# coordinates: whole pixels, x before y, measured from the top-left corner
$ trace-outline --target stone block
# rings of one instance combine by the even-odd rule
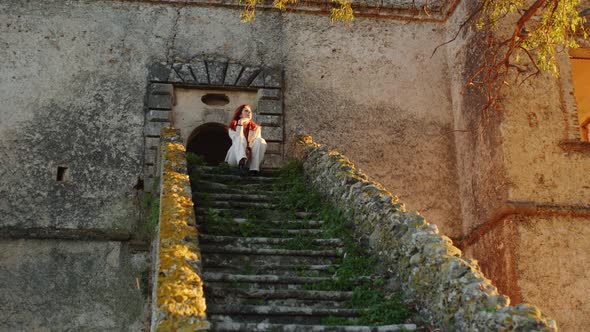
[[[160,132],[163,127],[168,126],[171,124],[168,122],[149,122],[145,125],[144,132],[144,136],[149,137],[160,137]]]
[[[227,67],[227,68],[224,80],[224,85],[228,85],[231,86],[236,85],[236,83],[242,71],[243,67],[242,65],[233,63],[229,63]]]
[[[210,84],[217,85],[223,85],[227,66],[227,62],[211,61],[207,61],[206,63],[209,76]]]
[[[262,168],[279,168],[284,165],[284,160],[282,156],[283,155],[273,154],[266,154],[262,166]]]
[[[171,68],[168,79],[167,81],[172,83],[176,83],[183,82],[183,81],[179,74],[175,70]]]
[[[145,137],[145,147],[147,148],[158,149],[160,144],[160,138],[158,137]]]
[[[249,86],[250,84],[259,73],[260,72],[260,68],[256,67],[245,67],[236,83],[237,86]]]
[[[204,61],[200,61],[196,60],[190,64],[190,68],[195,79],[199,84],[209,84],[209,79],[208,75],[207,68]]]
[[[147,165],[155,165],[157,157],[157,150],[155,149],[147,149],[147,147],[145,151],[144,164]]]
[[[156,176],[155,171],[156,173],[156,166],[154,165],[145,165],[144,168],[144,179],[148,179],[147,178]],[[144,183],[144,188],[146,188],[145,185],[145,180]]]
[[[154,81],[159,81],[164,82],[168,81],[172,70],[170,65],[166,63],[160,62],[159,63],[155,63],[150,66],[148,70],[148,80],[153,82]]]
[[[173,68],[176,72],[183,82],[194,82],[195,80],[191,71],[191,67],[187,64],[183,64],[175,63],[173,66]]]
[[[158,83],[152,83],[150,86],[150,93],[154,95],[172,95],[173,93],[173,89],[174,89],[172,84]]]
[[[263,88],[265,84],[264,73],[265,72],[260,72],[254,79],[250,84],[251,87]]]
[[[256,110],[259,114],[282,114],[283,112],[282,105],[282,101],[280,100],[259,100],[258,102],[258,106]]]
[[[283,78],[282,71],[281,69],[270,69],[265,71],[265,81],[264,86],[268,88],[280,88],[282,85]]]
[[[165,110],[171,110],[172,108],[172,95],[156,94],[150,94],[148,98],[148,109]]]
[[[282,142],[283,140],[283,128],[281,127],[264,127],[262,130],[262,137],[266,139],[268,141],[273,141]]]
[[[280,115],[257,115],[256,118],[256,122],[265,127],[268,126],[274,127],[283,125],[282,116]]]
[[[167,110],[149,110],[147,117],[148,122],[170,122],[171,111]]]
[[[269,89],[263,88],[265,89],[259,89],[257,93],[257,96],[258,100],[266,100],[264,99],[276,100],[280,99],[281,95],[281,90],[279,89]]]
[[[271,154],[281,154],[282,156],[283,148],[283,143],[277,142],[267,142],[267,148],[266,153]]]

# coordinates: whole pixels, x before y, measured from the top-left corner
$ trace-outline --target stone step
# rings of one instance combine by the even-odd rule
[[[205,173],[200,175],[200,179],[215,182],[227,184],[234,184],[257,183],[265,183],[263,184],[273,183],[277,181],[277,177],[253,176],[243,176],[228,174],[223,174]]]
[[[299,219],[283,220],[279,220],[269,219],[271,220],[257,221],[255,222],[260,223],[268,224],[274,226],[278,226],[283,229],[305,229],[318,228],[322,226],[325,222],[321,220]],[[250,222],[247,218],[234,217],[227,220],[234,222],[238,224],[242,224]]]
[[[243,274],[223,273],[205,272],[202,279],[207,287],[213,287],[222,288],[226,287],[233,288],[255,290],[298,290],[303,291],[309,289],[313,284],[315,289],[319,284],[328,287],[332,287],[331,282],[337,280],[331,276],[320,276],[314,277],[291,275],[277,275],[271,274],[265,275]],[[358,278],[358,283],[362,280]],[[341,289],[347,291],[351,289]]]
[[[211,208],[220,209],[273,209],[277,207],[277,204],[265,202],[238,201],[225,201],[211,200],[213,201],[207,202],[207,206]],[[197,205],[203,206],[203,204],[198,204],[199,201],[197,199]]]
[[[214,304],[209,306],[208,304],[207,313],[213,315],[217,314],[228,315],[232,314],[247,315],[259,315],[270,316],[274,315],[281,316],[323,316],[352,317],[358,317],[362,311],[357,309],[327,308],[306,308],[283,306],[246,305],[222,305]]]
[[[290,229],[279,228],[275,229],[268,229],[256,230],[248,231],[246,235],[249,236],[267,236],[282,237],[303,236],[307,235],[314,236],[318,236],[322,235],[325,231],[321,229]],[[223,235],[232,236],[244,236],[238,230],[234,233],[228,233]],[[201,225],[197,225],[200,231],[204,233],[209,233],[206,227]],[[199,222],[198,218],[196,222]]]
[[[229,236],[225,236],[205,234],[200,234],[200,244],[207,244],[229,245],[252,248],[263,248],[271,246],[284,245],[300,240],[294,237],[281,238],[269,237],[251,237]],[[342,247],[344,244],[342,240],[337,238],[331,238],[327,239],[314,239],[311,243],[317,246]]]
[[[235,254],[223,253],[202,253],[202,258],[204,269],[210,264],[214,266],[219,266],[220,264],[233,265],[253,266],[276,265],[300,266],[315,265],[329,265],[334,263],[334,257],[318,256],[286,256],[264,255]]]
[[[203,272],[203,280],[206,282],[232,282],[255,283],[264,283],[287,284],[306,284],[332,280],[332,277],[311,277],[289,276],[281,276],[269,274],[265,275],[232,274],[228,273],[221,273]]]
[[[266,332],[270,331],[277,332],[387,332],[410,331],[416,331],[417,328],[415,324],[384,325],[385,326],[332,326],[318,325],[296,324],[275,324],[263,322],[261,323],[247,323],[233,322],[217,321],[212,323],[212,331],[241,332]]]
[[[231,167],[226,165],[220,166],[197,165],[193,165],[188,167],[189,173],[194,172],[192,171],[198,170],[206,173],[217,174],[238,174],[238,167]],[[262,168],[259,173],[260,176],[271,177],[276,177],[280,175],[280,170],[273,168]]]
[[[353,319],[361,314],[361,310],[337,308],[307,308],[284,306],[250,305],[241,305],[229,304],[225,305],[219,304],[208,305],[207,311],[209,319],[216,322],[221,321],[229,321],[245,323],[278,323],[283,324],[287,323],[306,324],[321,324],[322,320],[329,316],[344,317]]]
[[[284,193],[276,190],[272,184],[267,184],[235,183],[231,185],[226,184],[217,182],[204,180],[200,179],[191,179],[191,185],[192,191],[203,192],[223,193],[246,194],[263,194]]]
[[[200,247],[202,255],[212,253],[221,254],[252,255],[279,256],[308,256],[331,257],[337,257],[342,254],[342,250],[340,249],[307,250],[294,250],[270,248],[252,248],[237,246],[227,246],[205,245],[201,245]]]
[[[349,308],[347,301],[334,301],[321,299],[317,300],[285,299],[275,299],[253,298],[245,298],[236,296],[220,297],[210,294],[205,293],[205,297],[207,298],[207,305],[220,304],[254,305],[259,305],[283,307],[312,308],[321,308],[344,309]]]
[[[197,216],[199,215],[204,216],[206,211],[209,210],[220,215],[227,215],[233,217],[240,217],[245,218],[244,214],[247,212],[242,209],[220,208],[206,208],[197,206],[195,209]],[[292,213],[283,212],[272,210],[258,210],[262,215],[265,211],[269,218],[277,219],[275,218],[286,215]],[[295,217],[304,219],[313,217],[318,215],[316,212],[298,211],[293,213]]]
[[[291,290],[287,289],[279,290],[251,289],[224,288],[214,287],[210,287],[204,286],[207,293],[215,297],[221,297],[225,298],[234,297],[271,300],[274,299],[290,299],[307,300],[320,301],[324,300],[329,301],[345,301],[351,299],[354,292],[344,291],[326,291],[304,290]]]
[[[242,194],[220,193],[210,193],[194,192],[192,197],[197,199],[197,202],[204,200],[221,201],[230,201],[253,202],[267,202],[271,203],[277,201],[279,197],[273,192],[266,194]]]
[[[236,265],[222,262],[218,263],[210,261],[205,265],[205,271],[210,272],[232,273],[239,274],[263,274],[286,275],[301,275],[301,274],[309,276],[331,276],[338,267],[339,266],[334,264],[316,265],[308,265],[304,264],[296,265],[282,264],[284,265],[274,264],[268,264],[246,265],[242,264]]]
[[[252,194],[263,195],[279,195],[285,192],[277,191],[273,190],[272,188],[268,190],[250,190],[249,188],[243,189],[237,188],[234,186],[230,186],[223,184],[200,180],[202,181],[192,181],[191,183],[192,189],[194,193],[202,193],[211,194],[215,193],[226,194],[239,194],[248,195]]]

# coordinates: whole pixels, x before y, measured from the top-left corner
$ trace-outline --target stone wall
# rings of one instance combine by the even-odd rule
[[[447,233],[458,237],[460,230],[454,163],[446,59],[441,53],[430,59],[431,50],[444,39],[444,25],[428,22],[359,18],[349,26],[331,23],[327,17],[260,10],[257,21],[247,24],[239,22],[239,11],[182,2],[175,6],[159,1],[151,2],[82,0],[73,3],[63,0],[29,2],[24,0],[0,3],[1,55],[7,64],[0,69],[2,78],[0,96],[2,100],[0,134],[1,175],[0,194],[8,199],[0,200],[1,225],[29,227],[55,227],[121,229],[132,230],[138,214],[133,200],[139,177],[144,180],[143,159],[154,150],[145,148],[143,136],[149,68],[158,63],[185,63],[196,57],[211,57],[254,67],[261,66],[284,68],[284,82],[285,138],[304,131],[314,134],[330,145],[357,157],[361,167],[400,193],[411,207],[420,208]],[[56,182],[57,166],[68,167],[69,181]]]
[[[508,80],[512,87],[507,87],[500,99],[498,112],[490,112],[486,121],[482,112],[483,102],[477,91],[464,88],[468,78],[480,62],[480,39],[477,31],[462,31],[454,42],[447,46],[449,66],[453,68],[451,84],[459,190],[463,222],[463,240],[459,242],[466,255],[478,260],[482,269],[500,290],[511,297],[514,303],[526,301],[535,303],[546,313],[556,320],[563,331],[577,331],[585,329],[588,324],[590,306],[578,299],[590,283],[589,270],[580,264],[588,259],[588,245],[584,235],[590,219],[590,207],[586,198],[590,196],[590,179],[582,175],[590,164],[590,145],[579,142],[576,108],[573,94],[569,59],[566,52],[561,53],[559,60],[561,79],[545,73],[517,86],[512,75]],[[474,3],[462,2],[447,23],[449,27],[447,38],[451,39],[466,17],[474,8]],[[577,259],[568,259],[574,252]]]
[[[496,287],[480,272],[477,262],[461,256],[461,251],[454,246],[449,238],[440,234],[436,226],[428,223],[418,214],[406,211],[402,204],[379,184],[370,180],[344,156],[312,142],[310,136],[304,136],[295,144],[294,155],[301,159],[305,175],[311,185],[327,199],[352,217],[355,223],[358,235],[367,239],[374,254],[378,255],[384,268],[395,273],[407,298],[413,302],[423,316],[436,326],[440,326],[449,331],[506,331],[510,330],[527,331],[558,331],[555,323],[540,312],[537,307],[521,304],[511,307],[509,298],[498,293]]]
[[[133,252],[126,242],[102,241],[26,240],[0,239],[0,331],[140,331],[146,328],[147,282],[149,267],[145,254]]]

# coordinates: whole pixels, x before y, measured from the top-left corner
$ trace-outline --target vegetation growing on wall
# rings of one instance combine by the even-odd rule
[[[333,6],[330,11],[330,18],[334,21],[352,21],[354,18],[350,0],[332,0]],[[242,22],[249,22],[255,19],[256,6],[264,2],[261,0],[240,0],[240,3],[245,5],[244,9],[241,13],[241,18]],[[292,6],[297,4],[299,0],[273,0],[273,7],[285,12],[288,6]]]
[[[506,86],[519,85],[542,72],[548,72],[557,77],[560,73],[557,65],[556,54],[570,48],[578,48],[577,38],[587,38],[584,24],[585,20],[581,15],[580,0],[537,0],[533,1],[517,0],[483,0],[460,27],[453,39],[445,44],[454,41],[462,30],[471,27],[479,31],[477,37],[483,44],[480,65],[473,69],[466,83],[466,87],[473,87],[484,93],[487,102],[483,110],[495,109],[502,89]],[[509,73],[517,73],[514,80],[509,79]]]

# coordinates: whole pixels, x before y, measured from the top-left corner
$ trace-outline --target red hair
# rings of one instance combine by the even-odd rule
[[[238,107],[235,112],[229,125],[229,129],[230,129],[235,131],[237,126],[238,120],[240,119],[241,113],[246,106],[250,107],[251,108],[249,104],[243,104]],[[257,124],[252,120],[251,119],[248,125],[248,128],[243,128],[248,131],[251,130],[255,130],[257,126]]]

